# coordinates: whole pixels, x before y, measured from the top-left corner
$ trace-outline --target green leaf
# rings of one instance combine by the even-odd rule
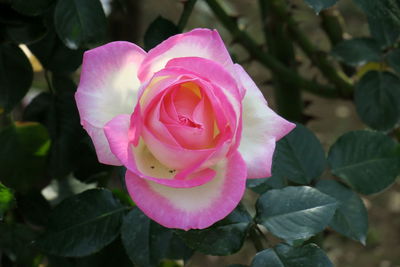
[[[0,22],[2,30],[1,32],[6,42],[8,41],[12,42],[17,45],[22,43],[27,44],[35,42],[42,38],[47,32],[47,27],[46,27],[42,17],[34,17],[23,15],[14,10],[10,5],[0,4]]]
[[[171,36],[179,33],[179,30],[177,26],[172,22],[160,16],[159,16],[150,24],[144,36],[144,46],[147,51],[151,49],[166,39]]]
[[[70,173],[79,163],[81,159],[80,154],[84,145],[86,145],[81,142],[86,135],[81,126],[78,111],[75,102],[74,94],[76,89],[76,86],[71,77],[60,75],[53,73],[52,79],[52,83],[56,93],[54,97],[50,108],[48,120],[48,127],[52,142],[50,157],[50,172],[56,177],[62,177]]]
[[[385,17],[393,21],[393,22],[400,23],[400,3],[396,0],[382,0],[378,1],[372,0],[352,0],[363,9],[366,14],[377,18],[383,18]]]
[[[332,173],[344,180],[353,188],[357,191],[363,194],[372,194],[380,192],[391,185],[395,181],[396,176],[400,174],[400,156],[395,154],[396,143],[391,138],[380,132],[366,131],[354,131],[345,134],[338,139],[330,149],[328,159],[330,165],[332,169]]]
[[[273,159],[272,172],[272,176],[279,176],[290,180],[299,184],[308,184],[313,180],[319,177],[325,169],[326,164],[325,153],[319,141],[312,132],[302,125],[301,124],[297,124],[296,128],[278,142]]]
[[[355,94],[354,95],[357,112],[361,119],[370,127],[379,130],[388,130],[394,127],[396,123],[400,120],[400,79],[392,73],[386,72],[370,71],[362,77],[356,86]]]
[[[268,191],[259,198],[256,205],[257,211],[256,221],[266,227],[272,234],[289,242],[301,239],[307,239],[312,236],[321,231],[328,225],[332,218],[336,209],[337,203],[335,199],[313,188],[307,186],[295,187],[290,186],[282,189],[276,189]]]
[[[371,61],[376,62],[381,60],[381,52],[379,44],[375,40],[371,38],[353,38],[355,39],[345,40],[336,45],[332,50],[332,54],[340,60],[344,62],[349,65],[356,66],[362,65]]]
[[[216,255],[229,255],[238,251],[242,246],[252,221],[251,217],[245,209],[240,204],[235,210],[224,219],[205,229],[199,230],[191,230],[187,231],[179,230],[176,231],[188,246],[196,250],[205,254]]]
[[[5,213],[8,209],[10,209],[14,202],[14,196],[12,191],[1,183],[0,184],[0,220],[2,220]]]
[[[45,227],[47,224],[49,215],[51,210],[50,205],[47,201],[43,196],[40,191],[33,191],[23,195],[19,195],[17,201],[17,210],[20,215],[24,218],[24,221],[29,223],[29,224],[41,227]]]
[[[75,267],[108,267],[112,266],[125,267],[133,267],[131,262],[127,254],[126,254],[121,241],[120,238],[118,238],[106,247],[99,252],[95,254],[82,258],[76,259],[76,265],[73,265]],[[54,265],[54,267],[59,267],[58,265]],[[66,267],[70,267],[72,265],[67,265]]]
[[[67,76],[59,75],[53,73],[53,87],[55,88],[56,94],[43,93],[34,98],[24,111],[24,120],[34,121],[38,121],[44,124],[48,128],[52,141],[50,161],[50,171],[53,176],[58,177],[63,177],[72,171],[79,180],[86,182],[97,180],[106,177],[111,167],[99,163],[90,139],[84,132],[80,124],[79,117],[74,98],[75,89],[76,87],[71,78]]]
[[[303,247],[292,247],[288,245],[284,244],[278,244],[276,247],[262,251],[256,254],[256,255],[252,262],[251,267],[298,267],[306,266],[321,267],[333,267],[333,265],[328,258],[324,252],[317,245],[313,244],[309,244]]]
[[[2,144],[2,148],[0,152],[0,180],[7,186],[12,188],[21,193],[22,193],[35,189],[41,189],[45,184],[46,157],[49,149],[50,143],[47,131],[43,126],[37,123],[29,122],[31,123],[19,123],[3,129],[0,133],[0,143]]]
[[[398,48],[391,51],[387,54],[387,60],[389,65],[398,73],[400,73],[400,48]]]
[[[279,176],[270,176],[272,177],[257,179],[247,179],[246,183],[246,187],[250,189],[259,194],[265,193],[267,191],[273,189],[278,189],[282,188],[286,186],[286,184],[283,178]]]
[[[368,214],[363,202],[358,195],[348,188],[341,184],[333,180],[323,180],[317,183],[316,188],[320,191],[335,198],[338,202],[338,207],[332,220],[330,226],[336,231],[352,239],[360,242],[365,245],[368,226]]]
[[[30,62],[20,48],[16,45],[0,44],[0,114],[4,112],[10,112],[15,105],[18,104],[28,91],[31,85],[33,78],[33,71]]]
[[[5,29],[6,34],[7,34],[9,39],[16,44],[30,44],[38,41],[46,35],[47,29],[43,24],[41,20],[34,18],[30,18],[29,21],[21,24],[13,25],[8,25]]]
[[[32,241],[36,236],[35,232],[25,225],[21,224],[10,224],[0,223],[0,248],[2,251],[2,259],[6,254],[10,260],[15,263],[10,266],[36,266],[33,264],[37,252],[31,245]]]
[[[26,107],[23,112],[23,120],[26,121],[33,121],[38,122],[44,125],[46,125],[48,115],[52,100],[52,93],[42,92],[35,97],[31,101]]]
[[[113,241],[119,234],[121,224],[124,212],[127,208],[123,206],[117,201],[109,190],[103,189],[92,189],[62,201],[53,211],[50,216],[48,227],[43,235],[35,241],[35,245],[41,250],[51,254],[67,257],[80,257],[88,255],[98,251]]]
[[[372,36],[380,42],[381,46],[385,47],[391,45],[398,40],[400,32],[399,28],[400,26],[400,2],[397,0],[353,0],[366,14],[368,18],[369,25]]]
[[[379,45],[383,48],[389,47],[396,43],[399,39],[400,35],[400,31],[399,24],[395,23],[389,19],[385,17],[380,18],[369,16],[368,19],[369,29],[372,36],[378,41]]]
[[[322,10],[330,7],[336,4],[338,0],[304,0],[310,7],[314,9],[314,10],[317,14]]]
[[[39,15],[45,12],[52,3],[55,0],[28,0],[30,1],[22,0],[11,0],[12,9],[13,8],[17,11],[22,14],[34,16]]]
[[[49,30],[45,37],[41,40],[28,46],[31,51],[38,59],[44,68],[53,72],[73,72],[82,64],[83,49],[72,50],[65,46],[62,42],[57,36],[53,28]]]
[[[191,256],[192,253],[190,249],[185,246],[172,230],[163,227],[151,220],[144,214],[139,209],[135,208],[125,216],[121,231],[122,242],[128,255],[133,263],[137,266],[144,267],[157,266],[162,259],[169,258],[176,259],[183,258],[185,259]]]
[[[91,44],[101,43],[104,39],[105,35],[105,31],[107,27],[105,15],[99,0],[87,0],[83,1],[79,0],[64,0],[56,2],[57,3],[54,15],[54,21],[57,34],[67,47],[71,49],[76,49],[87,46]]]

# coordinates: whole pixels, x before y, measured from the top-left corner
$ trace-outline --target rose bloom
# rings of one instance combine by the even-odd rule
[[[127,167],[125,182],[131,198],[146,215],[165,227],[187,229],[204,229],[227,216],[238,204],[244,193],[247,178],[263,178],[271,175],[271,164],[276,142],[296,126],[285,120],[272,111],[258,88],[243,68],[233,62],[217,30],[196,29],[189,32],[172,36],[148,52],[129,42],[113,42],[88,51],[84,55],[80,83],[75,96],[81,119],[81,123],[92,139],[100,163]]]

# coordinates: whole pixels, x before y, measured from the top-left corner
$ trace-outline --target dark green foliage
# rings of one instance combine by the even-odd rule
[[[30,1],[22,0],[11,0],[11,4],[13,8],[17,11],[22,14],[31,15],[36,16],[34,15],[39,15],[46,11],[49,7],[56,0],[28,0]]]
[[[333,180],[324,180],[317,183],[316,188],[322,192],[335,198],[338,202],[338,206],[330,225],[334,230],[365,245],[368,226],[368,214],[363,202],[357,194],[345,186]]]
[[[279,176],[272,176],[272,177],[256,179],[248,179],[246,183],[247,188],[248,188],[259,194],[261,194],[271,189],[278,189],[282,188],[286,186],[286,184],[283,178]],[[273,164],[274,166],[274,161]]]
[[[18,46],[9,44],[0,44],[0,114],[6,112],[10,112],[14,106],[18,104],[28,91],[31,85],[33,77],[33,71],[28,59],[23,52]]]
[[[50,209],[50,205],[40,192],[36,191],[33,191],[23,195],[18,196],[17,201],[17,210],[19,214],[23,217],[25,221],[32,225],[41,227],[45,227],[47,224],[51,208]]]
[[[400,49],[398,48],[389,52],[387,56],[387,60],[389,65],[398,73],[400,73]]]
[[[0,184],[0,221],[2,220],[5,213],[13,204],[14,202],[14,198],[13,193],[10,189],[6,187],[1,183]]]
[[[400,29],[398,24],[386,18],[369,17],[368,19],[370,32],[372,36],[376,39],[382,48],[386,48],[391,46],[396,43],[399,39],[400,35]]]
[[[13,262],[13,266],[34,266],[33,264],[38,251],[33,248],[32,242],[37,235],[34,231],[27,226],[22,224],[10,224],[0,223],[0,248],[4,254],[1,256],[6,256]]]
[[[76,259],[76,267],[108,267],[118,265],[118,267],[131,267],[133,266],[127,254],[124,249],[120,238],[118,238],[102,250],[92,255],[85,257]],[[56,264],[54,267],[58,267]],[[68,265],[64,267],[68,267]]]
[[[247,211],[240,204],[235,210],[224,219],[220,221],[208,228],[200,230],[190,230],[185,232],[181,230],[177,231],[178,235],[184,240],[186,244],[192,248],[205,254],[216,255],[228,255],[237,252],[242,246],[249,229],[251,222],[251,218]]]
[[[278,142],[274,154],[272,170],[272,175],[281,177],[283,178],[299,184],[308,184],[313,180],[319,177],[325,168],[326,164],[325,154],[319,141],[313,133],[302,125],[297,123],[296,128]]]
[[[144,267],[158,266],[158,265],[162,259],[179,259],[181,258],[186,259],[190,257],[192,253],[191,249],[184,245],[178,236],[170,229],[165,228],[151,220],[137,208],[135,208],[125,216],[121,231],[122,242],[129,257],[135,266]]]
[[[328,161],[320,141],[312,131],[300,124],[288,135],[277,142],[273,160],[271,177],[247,180],[247,187],[259,194],[245,195],[242,203],[226,217],[205,229],[182,230],[165,228],[143,214],[130,197],[125,187],[125,168],[99,164],[91,139],[82,128],[74,97],[79,79],[79,70],[85,50],[113,41],[107,30],[143,32],[140,25],[132,29],[113,29],[114,25],[124,25],[124,18],[133,10],[128,1],[112,1],[110,13],[106,18],[100,0],[0,0],[0,266],[99,267],[107,266],[181,267],[188,262],[194,253],[221,256],[236,253],[245,245],[258,251],[250,265],[233,264],[228,267],[333,267],[322,249],[316,245],[326,234],[333,235],[333,231],[365,245],[368,228],[368,213],[358,193],[373,194],[383,191],[395,182],[400,173],[399,121],[400,117],[400,0],[353,0],[364,13],[369,25],[370,35],[346,40],[344,33],[348,32],[340,22],[340,9],[331,8],[339,0],[304,0],[319,16],[314,20],[320,22],[331,44],[321,47],[302,24],[290,0],[255,0],[261,10],[260,19],[262,30],[243,27],[242,19],[231,17],[218,0],[203,0],[212,13],[207,13],[207,19],[217,18],[215,25],[229,51],[235,49],[235,59],[249,70],[241,48],[252,62],[258,61],[257,69],[270,71],[273,75],[275,94],[274,109],[289,119],[305,123],[320,119],[315,111],[308,114],[308,103],[302,103],[301,91],[325,97],[342,98],[354,105],[361,120],[369,127],[379,131],[358,131],[345,133],[329,148],[330,138],[320,138],[329,150]],[[181,18],[165,14],[153,20],[139,40],[148,51],[184,29],[203,27],[197,18],[189,20],[194,25],[187,25],[192,9],[197,12],[195,0],[188,0],[183,5]],[[21,48],[25,44],[42,65],[43,70],[33,73],[30,61]],[[263,235],[265,229],[284,243],[268,242]],[[235,79],[240,79],[235,71],[222,64]],[[341,132],[341,125],[331,124],[332,132]],[[255,208],[248,198],[259,197]],[[315,124],[306,124],[320,133]],[[143,22],[140,18],[128,17],[134,21]],[[136,32],[123,36],[138,36]],[[99,188],[84,191],[95,186]]]
[[[304,0],[310,7],[314,9],[314,10],[317,14],[322,10],[330,7],[334,5],[335,5],[338,0]]]
[[[150,24],[144,36],[144,44],[145,48],[147,51],[151,49],[169,37],[178,33],[179,33],[179,30],[177,26],[170,21],[160,16],[159,16]]]
[[[313,188],[305,186],[299,187],[286,187],[282,189],[276,189],[268,191],[261,196],[257,202],[257,222],[263,225],[274,235],[290,242],[307,239],[321,231],[329,224],[334,214],[337,207],[337,201],[333,198]]]
[[[345,40],[341,42],[333,48],[332,52],[335,57],[349,65],[356,66],[364,64],[372,61],[376,62],[381,60],[381,52],[380,47],[376,40],[371,38],[354,38],[356,39]]]
[[[313,244],[309,244],[303,247],[292,247],[288,245],[284,244],[278,244],[276,247],[262,251],[256,254],[256,255],[252,262],[251,267],[298,267],[306,266],[321,267],[333,267],[333,265],[323,251],[317,245]]]
[[[79,154],[83,145],[82,140],[85,135],[83,129],[80,124],[79,117],[74,98],[76,86],[70,77],[61,75],[56,75],[54,74],[52,78],[52,84],[53,88],[56,92],[53,96],[49,109],[47,124],[52,141],[52,144],[50,154],[50,171],[54,176],[59,177],[66,175],[72,171],[78,163],[79,159],[75,156]]]
[[[396,123],[400,121],[400,78],[389,72],[385,72],[371,71],[364,75],[357,85],[354,95],[357,113],[366,124],[371,127],[378,130],[388,130],[394,127]]]
[[[382,47],[386,47],[391,45],[399,39],[400,33],[399,27],[400,25],[400,3],[396,0],[382,0],[378,1],[372,0],[353,0],[366,14],[368,17],[370,30],[372,36],[378,40]]]
[[[400,173],[400,156],[395,154],[396,143],[389,137],[380,132],[366,131],[354,131],[341,136],[331,148],[329,152],[328,160],[334,174],[344,180],[353,188],[357,191],[363,194],[373,194],[383,190],[392,184]]]
[[[60,203],[52,212],[50,216],[48,226],[44,234],[35,241],[34,246],[47,253],[67,257],[80,257],[89,255],[100,250],[113,241],[119,234],[123,216],[127,208],[119,203],[114,197],[111,192],[105,189],[92,189],[67,199]]]
[[[33,17],[25,14],[25,15],[18,12],[9,5],[0,2],[0,27],[3,31],[0,31],[0,41],[3,37],[6,41],[19,45],[17,44],[23,43],[28,44],[33,43],[39,40],[46,34],[47,30],[47,26],[45,25],[43,17]],[[32,1],[24,1],[24,3],[29,3]]]
[[[73,50],[65,46],[55,33],[54,29],[51,29],[40,41],[33,44],[29,45],[29,48],[32,52],[37,57],[44,68],[50,71],[59,72],[73,72],[80,66],[82,61],[83,49],[79,49]]]
[[[106,22],[105,15],[99,0],[87,0],[83,1],[79,0],[63,0],[57,2],[54,17],[55,28],[58,35],[65,45],[71,49],[76,49],[87,46],[91,44],[97,44],[102,42],[105,38]]]
[[[21,124],[12,125],[0,131],[0,143],[2,144],[2,148],[0,151],[0,180],[7,186],[19,192],[27,192],[33,189],[39,189],[43,187],[46,180],[45,170],[46,166],[46,157],[49,149],[50,143],[47,131],[43,126],[37,123],[23,123]]]

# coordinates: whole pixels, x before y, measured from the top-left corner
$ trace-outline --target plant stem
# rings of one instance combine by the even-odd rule
[[[46,70],[44,72],[45,79],[48,86],[49,91],[53,94],[55,93],[53,89],[51,80],[49,76],[49,72],[50,71]]]
[[[277,0],[259,0],[259,7],[260,7],[262,23],[269,53],[286,66],[292,70],[290,71],[297,73],[296,67],[294,47],[288,40],[287,28],[285,24],[281,22],[279,17],[276,16],[274,12],[272,12],[271,5]],[[280,76],[277,72],[273,71],[274,81],[274,89],[278,113],[284,117],[292,121],[303,122],[303,103],[300,89],[296,85],[284,76]]]
[[[325,31],[332,45],[336,45],[337,44],[343,40],[343,35],[344,33],[342,27],[343,23],[343,19],[340,15],[338,11],[338,10],[333,7],[332,8],[326,9],[320,12],[321,22],[322,29]]]
[[[255,248],[257,252],[264,250],[264,247],[260,239],[260,237],[256,230],[256,225],[252,225],[249,232],[249,236],[252,241]]]
[[[177,25],[178,28],[181,33],[184,29],[193,10],[195,4],[197,0],[185,0],[187,1],[183,2],[184,5],[183,10]]]
[[[271,5],[275,14],[286,20],[289,32],[292,37],[297,43],[299,46],[310,59],[314,65],[318,67],[322,74],[331,82],[336,86],[343,96],[351,97],[353,90],[353,86],[345,74],[335,69],[332,64],[328,61],[323,53],[315,48],[311,41],[308,38],[300,29],[298,26],[298,24],[289,13],[286,6],[284,1],[280,0],[280,5]]]
[[[240,30],[234,18],[230,17],[216,0],[205,0],[215,15],[224,26],[231,34],[235,40],[239,42],[248,52],[252,57],[261,63],[261,64],[279,74],[280,76],[285,77],[290,80],[300,88],[317,95],[324,97],[332,98],[343,97],[345,98],[349,96],[342,96],[336,88],[320,84],[316,82],[305,79],[296,73],[292,71],[269,54],[262,52],[260,48],[250,36],[244,31]]]
[[[343,41],[343,34],[344,36],[343,27],[344,22],[337,8],[332,7],[328,9],[323,10],[320,14],[321,20],[321,27],[325,32],[329,39],[332,46],[334,46]],[[345,74],[350,76],[354,74],[355,70],[354,68],[344,64],[340,64]]]
[[[4,110],[2,114],[0,114],[0,131],[6,128],[12,124],[13,122],[12,118],[11,117],[10,113],[8,114],[4,113]]]

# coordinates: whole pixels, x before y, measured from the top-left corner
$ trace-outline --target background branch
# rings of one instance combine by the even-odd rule
[[[302,77],[298,74],[289,69],[272,56],[267,53],[262,52],[259,46],[247,33],[239,29],[235,19],[229,16],[216,0],[205,0],[215,15],[223,25],[231,34],[233,38],[245,48],[252,57],[266,67],[289,79],[300,88],[317,95],[324,97],[338,98],[337,97],[349,98],[349,94],[342,94],[334,87],[323,85],[315,81],[308,80]]]
[[[192,12],[194,7],[197,0],[186,0],[182,3],[184,4],[183,11],[181,15],[177,25],[178,29],[182,32],[184,29]]]

